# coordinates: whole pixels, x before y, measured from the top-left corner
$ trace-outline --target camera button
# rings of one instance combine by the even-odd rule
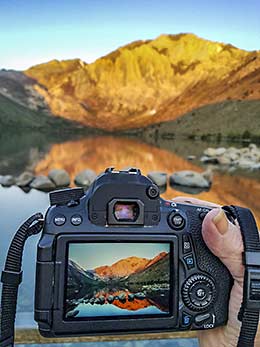
[[[194,259],[192,255],[191,255],[184,257],[184,260],[187,267],[189,269],[193,268],[195,266],[194,261]]]
[[[195,319],[196,326],[197,325],[201,325],[205,323],[210,317],[211,319],[211,314],[209,313],[204,313],[206,314],[201,314],[196,316]]]
[[[205,217],[209,211],[206,212],[204,211],[199,214],[199,218],[203,221]]]
[[[168,222],[171,228],[178,230],[183,229],[185,225],[185,220],[183,216],[179,213],[173,212],[169,215],[168,220]]]
[[[191,241],[188,235],[183,235],[182,240],[183,244],[182,242],[183,254],[191,253],[190,252],[192,251],[191,242]]]
[[[182,315],[182,323],[181,323],[183,327],[187,327],[191,325],[192,318],[191,315],[190,315],[185,312],[183,312]]]
[[[56,215],[53,220],[53,221],[56,226],[60,226],[64,225],[66,221],[66,217],[65,216],[60,214],[61,215]]]
[[[77,226],[81,224],[82,222],[82,217],[79,215],[73,215],[70,220],[72,225]]]

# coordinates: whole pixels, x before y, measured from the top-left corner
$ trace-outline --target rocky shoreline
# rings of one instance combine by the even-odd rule
[[[210,147],[206,149],[200,159],[201,162],[205,164],[211,164],[219,166],[225,169],[225,168],[229,171],[234,171],[237,169],[244,169],[252,171],[260,170],[260,148],[255,144],[251,143],[246,147],[240,148],[230,147],[226,148],[224,147],[212,148]]]
[[[221,170],[231,172],[239,169],[251,171],[260,171],[260,147],[252,143],[245,147],[241,148],[229,147],[207,148],[200,157],[189,155],[186,159],[190,161],[198,160],[208,168],[202,173],[190,170],[184,170],[175,172],[169,175],[167,173],[154,171],[146,174],[160,189],[161,194],[166,190],[168,184],[174,189],[192,194],[196,194],[210,189],[212,183],[214,170]],[[75,177],[72,183],[69,173],[63,169],[53,169],[49,171],[48,176],[40,175],[36,176],[31,172],[23,172],[18,178],[11,175],[0,175],[0,184],[4,187],[18,186],[26,192],[32,189],[48,192],[52,190],[68,187],[73,183],[78,187],[82,187],[86,189],[90,186],[97,176],[96,172],[90,169],[86,169],[78,173]]]
[[[19,187],[26,192],[30,191],[32,189],[48,192],[57,189],[70,187],[72,182],[67,171],[63,169],[52,169],[48,174],[48,176],[40,175],[36,176],[30,172],[25,172],[16,178],[11,175],[0,176],[0,184],[4,187],[18,186]],[[211,173],[207,171],[200,173],[189,170],[184,170],[182,171],[174,172],[173,174],[169,175],[163,172],[150,172],[146,175],[160,188],[161,193],[165,192],[168,184],[173,188],[178,190],[185,191],[188,193],[194,194],[204,190],[210,189],[212,178]],[[76,175],[73,181],[75,186],[82,187],[87,190],[98,175],[91,169],[86,169]],[[186,190],[181,188],[186,186]]]

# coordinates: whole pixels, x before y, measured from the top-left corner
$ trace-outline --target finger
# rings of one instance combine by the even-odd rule
[[[202,226],[202,232],[203,238],[208,247],[224,264],[229,270],[234,279],[243,284],[244,272],[244,267],[242,263],[243,242],[241,233],[239,227],[229,222],[223,210],[219,208],[210,211],[204,219]]]
[[[213,208],[220,207],[220,205],[210,202],[194,198],[190,197],[181,196],[171,199],[175,202],[180,203],[184,203],[198,205]]]

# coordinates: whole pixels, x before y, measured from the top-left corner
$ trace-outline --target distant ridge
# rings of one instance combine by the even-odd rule
[[[4,78],[0,76],[0,93],[6,93],[19,103],[27,101],[28,108],[37,107],[37,97],[32,98],[26,94],[27,87],[32,85],[38,99],[45,104],[47,109],[54,115],[69,119],[84,125],[109,131],[118,131],[145,127],[167,121],[172,121],[193,110],[206,105],[211,105],[232,100],[260,100],[260,55],[259,51],[248,52],[237,48],[229,44],[220,43],[202,39],[191,33],[183,33],[176,35],[161,35],[153,40],[141,40],[130,43],[98,59],[94,63],[88,64],[79,59],[63,61],[54,60],[47,63],[34,66],[23,73],[28,77],[24,82],[24,94],[17,95],[14,83],[14,72],[12,72],[12,83],[8,84],[7,90],[3,91],[9,72],[6,72]],[[18,83],[21,89],[21,78]]]

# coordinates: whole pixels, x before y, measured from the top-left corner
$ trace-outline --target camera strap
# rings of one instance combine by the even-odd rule
[[[44,221],[42,213],[37,213],[29,218],[17,231],[13,238],[8,251],[4,269],[1,276],[2,288],[0,315],[0,347],[10,347],[14,346],[14,336],[16,309],[17,304],[18,288],[22,280],[22,273],[21,269],[22,265],[22,259],[25,242],[30,236],[38,234],[42,229]]]
[[[238,320],[242,322],[241,327],[240,334],[237,347],[254,347],[254,343],[259,321],[260,303],[260,245],[259,234],[254,216],[249,209],[231,205],[222,208],[230,213],[238,222],[242,235],[244,245],[243,262],[245,269],[244,279],[243,296],[241,307],[238,316]]]

